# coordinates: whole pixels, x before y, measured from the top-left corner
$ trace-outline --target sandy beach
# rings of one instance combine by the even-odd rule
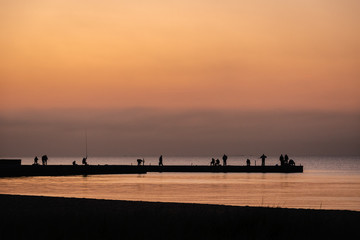
[[[31,196],[6,195],[0,195],[0,239],[322,239],[359,238],[358,224],[360,220],[360,212],[352,211],[292,209],[256,207],[240,207],[217,205],[125,201]]]

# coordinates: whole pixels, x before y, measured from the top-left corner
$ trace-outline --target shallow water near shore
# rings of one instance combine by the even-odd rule
[[[36,177],[0,178],[0,194],[15,194],[87,198],[147,201],[221,204],[243,206],[261,206],[295,208],[326,209],[340,209],[360,211],[360,157],[294,157],[295,162],[304,166],[304,173],[293,173],[289,174],[279,173],[160,173],[109,175],[75,176],[57,177]],[[164,157],[164,164],[173,165],[206,165],[210,163],[211,157]],[[97,157],[89,157],[88,161],[90,165],[105,164],[136,164],[136,157],[115,157],[111,158]],[[229,156],[228,165],[244,165],[247,158],[251,158],[253,166],[256,160],[258,165],[261,160],[252,156]],[[49,164],[69,164],[76,159],[79,164],[82,158],[55,158],[49,157]],[[145,157],[145,164],[157,165],[158,157]],[[268,157],[266,165],[274,165],[278,163],[277,157]],[[22,164],[32,164],[32,158],[22,158]]]

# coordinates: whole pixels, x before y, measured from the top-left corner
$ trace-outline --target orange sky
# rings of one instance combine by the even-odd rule
[[[0,156],[32,156],[46,154],[50,156],[82,156],[84,131],[88,130],[90,156],[121,156],[125,154],[137,156],[160,155],[204,155],[275,154],[359,155],[360,129],[360,1],[356,0],[195,0],[172,1],[168,0],[102,0],[14,0],[0,2]]]
[[[113,0],[97,1],[36,0],[32,1],[18,0],[0,2],[0,107],[2,111],[27,109],[72,108],[121,109],[135,107],[176,108],[252,109],[333,110],[360,111],[359,89],[360,85],[360,33],[358,29],[360,20],[360,2],[356,0],[338,0],[216,1],[209,0],[191,1],[117,1]]]

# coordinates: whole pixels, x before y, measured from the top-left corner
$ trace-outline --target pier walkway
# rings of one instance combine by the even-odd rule
[[[299,173],[303,172],[303,166],[191,166],[179,165],[157,166],[146,165],[144,166],[128,165],[57,165],[8,165],[4,166],[0,166],[0,177],[9,177],[32,176],[56,176],[79,175],[111,174],[144,174],[148,172],[160,172],[158,173],[167,172],[210,172],[217,173],[215,172],[230,173]]]

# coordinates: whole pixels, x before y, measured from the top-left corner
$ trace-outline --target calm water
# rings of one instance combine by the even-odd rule
[[[275,173],[161,173],[114,175],[72,176],[62,177],[38,177],[0,178],[0,193],[7,194],[16,194],[71,197],[107,199],[172,202],[203,203],[249,206],[261,206],[320,209],[343,209],[360,211],[360,157],[295,157],[296,164],[304,165],[304,173],[287,174]],[[198,157],[194,158],[184,157],[164,157],[164,164],[204,165],[210,163],[210,158]],[[136,164],[136,157],[106,158],[88,158],[89,164]],[[251,159],[253,165],[255,158],[260,164],[260,159],[247,156],[235,157],[229,156],[228,165],[244,165],[247,158]],[[75,159],[79,164],[82,158],[53,158],[49,157],[49,164],[69,164]],[[146,157],[145,164],[157,164],[158,157]],[[277,157],[270,157],[266,160],[268,165],[274,165],[278,162]],[[22,158],[24,164],[32,164],[32,158]]]

